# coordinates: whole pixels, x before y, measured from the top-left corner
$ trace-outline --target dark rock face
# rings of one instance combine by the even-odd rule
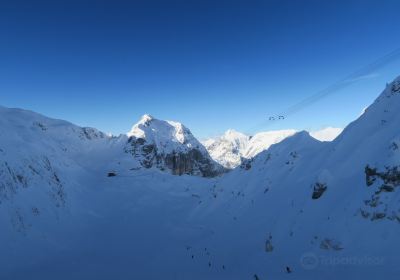
[[[320,198],[327,189],[327,185],[323,183],[317,182],[314,186],[313,188],[312,199],[315,200]]]
[[[385,184],[381,185],[381,189],[385,189],[385,190],[390,192],[394,190],[394,188],[400,185],[400,167],[396,166],[392,167],[388,167],[384,168],[387,170],[378,173],[377,168],[372,168],[367,165],[365,168],[366,180],[366,182],[367,186],[371,186],[377,179],[381,179],[383,183]]]
[[[165,154],[158,150],[154,144],[148,143],[142,138],[131,137],[128,141],[128,144],[125,151],[132,154],[136,158],[137,158],[142,166],[146,168],[150,168],[154,166],[162,170],[167,169],[171,170],[171,173],[175,175],[181,175],[185,174],[192,175],[199,175],[205,177],[214,177],[222,173],[224,169],[211,159],[209,156],[205,155],[199,150],[195,148],[191,149],[186,152],[174,152],[167,154]]]
[[[200,151],[196,149],[192,149],[187,153],[175,153],[166,155],[165,159],[165,163],[167,168],[171,169],[173,174],[176,175],[188,174],[192,174],[199,170],[204,177],[213,177],[218,175],[218,173],[215,169],[215,163],[208,158],[203,155]]]
[[[396,207],[391,207],[391,202],[400,184],[400,166],[385,167],[385,170],[379,172],[377,168],[373,168],[368,165],[365,168],[365,178],[367,187],[373,188],[373,193],[369,199],[364,200],[365,207],[360,209],[361,216],[372,221],[376,220],[380,220],[385,218],[389,220],[400,222],[400,210]]]
[[[95,139],[106,138],[106,135],[102,132],[101,132],[96,129],[88,127],[83,127],[82,129],[81,127],[81,132],[79,136],[81,139],[85,139],[90,140]]]
[[[250,159],[241,158],[242,164],[241,162],[240,168],[247,170],[251,169],[253,160],[253,159],[254,158]]]
[[[154,163],[157,164],[161,163],[161,159],[157,154],[157,149],[155,145],[151,144],[146,144],[146,140],[142,138],[140,138],[130,137],[128,140],[128,144],[126,148],[125,147],[125,152],[130,153],[136,158],[138,159],[140,163],[143,167],[148,168],[152,167]]]

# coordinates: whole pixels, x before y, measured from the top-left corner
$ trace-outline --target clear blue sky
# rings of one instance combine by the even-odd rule
[[[36,1],[0,1],[0,105],[30,109],[52,117],[65,119],[83,126],[91,126],[116,134],[126,132],[145,112],[161,119],[177,120],[185,124],[200,138],[218,134],[229,128],[234,128],[240,131],[292,128],[301,129],[316,129],[326,126],[344,126],[358,115],[379,93],[386,83],[400,74],[400,62],[396,61],[365,79],[337,93],[274,125],[264,125],[268,117],[281,111],[400,46],[399,1],[310,1],[186,0],[104,1],[100,0]]]

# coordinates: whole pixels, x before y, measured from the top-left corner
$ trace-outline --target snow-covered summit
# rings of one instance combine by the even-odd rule
[[[225,167],[230,169],[235,167],[239,165],[243,156],[243,152],[247,149],[249,143],[250,137],[242,133],[236,131],[232,129],[225,132],[222,136],[216,138],[212,138],[202,142],[209,152],[212,158],[218,162]]]
[[[229,129],[224,133],[224,137],[225,139],[229,139],[231,140],[239,143],[240,145],[245,139],[249,139],[249,136],[248,136],[243,133],[237,131],[233,129]]]
[[[148,168],[156,166],[162,169],[171,169],[174,174],[187,174],[207,176],[213,176],[223,171],[223,168],[212,159],[205,148],[193,135],[189,129],[179,122],[159,120],[147,114],[142,116],[139,122],[132,127],[131,131],[127,134],[129,138],[126,151],[134,155],[144,167]]]
[[[166,121],[157,119],[148,114],[144,114],[138,123],[133,126],[130,132],[127,133],[128,137],[132,137],[145,139],[147,142],[154,143],[158,149],[166,153],[172,152],[185,151],[194,148],[204,150],[203,146],[193,135],[189,129],[179,122],[171,121]]]

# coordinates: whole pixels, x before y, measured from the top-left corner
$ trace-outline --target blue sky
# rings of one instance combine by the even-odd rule
[[[285,1],[240,1],[176,0],[120,1],[85,0],[53,1],[17,1],[0,2],[0,105],[30,109],[52,117],[65,119],[83,126],[92,126],[107,132],[124,133],[146,112],[158,118],[180,121],[190,128],[195,135],[201,138],[216,135],[230,128],[251,133],[262,130],[291,128],[315,130],[327,126],[343,127],[359,115],[362,109],[372,102],[388,82],[400,74],[400,60],[396,60],[356,83],[290,116],[284,121],[271,124],[266,120],[271,115],[275,115],[400,46],[400,30],[398,26],[399,1]]]

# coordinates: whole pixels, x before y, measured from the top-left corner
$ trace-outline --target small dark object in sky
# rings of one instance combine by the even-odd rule
[[[287,266],[286,269],[287,273],[291,273],[292,272],[290,268],[290,267]]]
[[[273,116],[269,117],[269,121],[282,120],[284,120],[286,118],[282,115],[280,115],[276,117]]]
[[[113,177],[117,175],[115,172],[108,172],[108,176],[107,174],[108,177]]]
[[[254,274],[254,279],[256,280],[260,280],[260,279],[257,274]]]

